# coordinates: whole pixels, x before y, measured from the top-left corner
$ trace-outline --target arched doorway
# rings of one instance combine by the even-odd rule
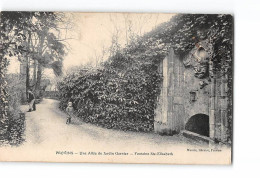
[[[186,124],[185,127],[186,130],[202,135],[210,137],[209,136],[209,116],[205,114],[197,114],[190,117],[190,118]]]

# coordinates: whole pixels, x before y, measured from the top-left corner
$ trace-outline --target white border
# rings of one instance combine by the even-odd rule
[[[36,163],[0,163],[0,178],[6,179],[7,178],[64,178],[85,178],[123,178],[121,179],[130,178],[200,178],[219,178],[259,178],[260,155],[258,150],[260,149],[259,134],[260,119],[259,115],[260,89],[259,81],[260,73],[259,43],[260,43],[260,0],[239,0],[235,1],[229,0],[131,0],[56,0],[1,0],[0,5],[0,10],[28,10],[55,11],[108,12],[161,12],[174,13],[178,12],[187,13],[230,13],[234,15],[235,19],[235,66],[234,101],[234,158],[232,166],[187,166],[165,165],[101,164],[70,164]]]

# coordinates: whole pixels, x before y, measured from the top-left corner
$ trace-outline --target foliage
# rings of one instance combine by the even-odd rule
[[[160,79],[155,72],[147,74],[144,69],[140,70],[142,64],[135,63],[130,67],[126,73],[117,69],[112,66],[106,68],[86,71],[82,71],[66,77],[59,85],[59,90],[61,94],[61,106],[64,110],[69,100],[72,101],[77,112],[78,116],[82,117],[86,122],[90,122],[108,128],[113,128],[125,130],[142,131],[149,131],[153,130],[153,120],[154,114],[153,110],[155,105],[154,101],[159,91],[156,91],[154,85],[159,84],[156,80]],[[124,58],[122,55],[118,54],[116,59]],[[141,75],[145,78],[140,78]]]
[[[28,13],[19,13],[15,14],[6,12],[1,12],[0,31],[1,44],[0,51],[1,49],[0,56],[0,98],[0,137],[2,141],[7,135],[7,130],[9,122],[9,117],[10,115],[8,109],[8,101],[7,84],[5,75],[6,73],[6,69],[9,63],[7,57],[9,56],[11,57],[15,55],[19,55],[25,51],[23,42],[25,39],[24,35],[20,32],[28,27],[26,22],[29,18]]]
[[[61,94],[61,108],[64,109],[69,101],[72,101],[78,115],[86,121],[108,128],[137,131],[153,131],[154,110],[156,106],[161,84],[162,78],[157,70],[160,61],[167,55],[169,48],[173,48],[175,54],[182,56],[188,53],[196,44],[200,40],[206,37],[212,41],[214,48],[214,60],[215,74],[228,75],[232,80],[232,56],[233,38],[232,29],[233,27],[232,16],[228,15],[204,15],[185,14],[175,16],[168,22],[163,24],[154,30],[128,45],[125,49],[118,51],[104,63],[102,68],[94,70],[84,70],[73,73],[65,77],[63,81],[59,83],[59,90]],[[233,99],[232,98],[231,80],[229,83],[229,99]],[[230,101],[230,109],[232,109],[232,101]],[[230,122],[232,119],[232,114],[230,114]]]
[[[65,46],[58,37],[59,31],[57,24],[63,21],[62,13],[46,12],[0,12],[1,19],[0,22],[0,70],[0,139],[7,135],[6,134],[8,126],[12,120],[12,116],[15,116],[12,109],[16,108],[18,98],[17,95],[21,94],[18,88],[15,87],[11,90],[7,89],[11,84],[12,87],[12,82],[7,84],[6,69],[10,60],[16,60],[23,61],[32,58],[38,61],[41,66],[52,68],[58,76],[62,73],[61,68],[61,62],[65,54]],[[39,81],[38,86],[40,86],[41,77],[36,79]],[[34,46],[31,42],[33,38],[35,41]],[[11,105],[11,111],[7,108]],[[42,76],[41,70],[38,75]],[[28,83],[25,84],[28,88]],[[14,92],[15,89],[19,91]],[[7,91],[11,92],[9,95]]]
[[[11,145],[17,146],[23,143],[25,139],[24,140],[25,123],[25,116],[21,116],[13,115],[13,113],[10,117],[9,126],[8,124],[7,132],[7,136],[8,144]]]
[[[35,73],[34,82],[31,86],[35,86],[35,90],[40,90],[40,85],[42,72],[42,68],[52,68],[54,72],[58,76],[62,74],[62,62],[65,55],[66,51],[65,39],[61,39],[60,34],[61,34],[60,29],[63,23],[69,23],[64,21],[65,17],[63,13],[45,12],[1,12],[1,35],[2,47],[3,59],[15,60],[14,59],[15,56],[18,60],[28,64],[32,61],[34,61],[34,68],[37,69],[37,73]],[[27,87],[29,87],[29,83],[27,81]],[[29,64],[28,68],[30,68]]]
[[[8,74],[7,76],[6,74],[6,79],[8,86],[6,90],[8,94],[8,99],[7,97],[8,103],[8,112],[7,116],[9,120],[7,122],[6,120],[7,127],[6,132],[4,135],[4,139],[0,142],[1,144],[5,144],[18,145],[22,143],[24,139],[23,138],[23,134],[25,127],[25,118],[20,116],[21,113],[20,108],[23,88],[23,81],[20,81],[19,75],[17,74]]]
[[[1,12],[1,37],[2,45],[1,49],[3,54],[5,58],[21,55],[23,56],[28,55],[33,57],[37,59],[41,63],[45,63],[46,60],[39,51],[43,51],[40,46],[36,46],[30,49],[28,40],[30,35],[34,37],[34,40],[38,40],[38,44],[41,39],[44,36],[44,43],[48,46],[44,47],[50,49],[45,51],[52,54],[52,58],[61,58],[65,53],[64,46],[58,38],[53,32],[49,32],[55,30],[59,31],[57,25],[60,18],[57,13],[49,12]],[[19,60],[23,60],[20,57]],[[52,50],[54,52],[49,52]]]
[[[20,108],[22,96],[24,88],[24,81],[21,80],[19,74],[9,74],[6,76],[7,80],[8,87],[7,88],[8,98],[9,106],[9,110],[13,115],[18,116],[19,112],[20,112]]]

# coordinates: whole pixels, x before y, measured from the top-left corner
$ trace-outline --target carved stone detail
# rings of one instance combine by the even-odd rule
[[[205,40],[201,41],[198,43],[196,45],[185,58],[184,57],[183,63],[185,67],[192,67],[194,71],[194,76],[200,79],[202,79],[201,82],[200,88],[202,88],[208,84],[208,80],[212,75],[211,76],[212,70],[212,64],[211,60],[213,57],[213,46],[208,39]]]

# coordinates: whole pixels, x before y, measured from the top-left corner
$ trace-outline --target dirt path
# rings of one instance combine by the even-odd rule
[[[197,162],[201,163],[200,158],[207,154],[205,163],[215,163],[214,161],[224,157],[230,159],[225,156],[230,156],[230,151],[211,154],[207,152],[187,152],[187,149],[202,148],[210,146],[186,138],[181,135],[167,136],[163,136],[153,133],[144,133],[124,131],[103,128],[83,122],[74,116],[70,125],[66,125],[66,114],[58,108],[59,101],[48,99],[44,99],[41,103],[37,105],[37,110],[32,112],[26,112],[26,116],[25,142],[20,146],[16,148],[7,148],[0,150],[2,160],[11,161],[25,161],[82,162],[109,162],[152,163],[188,163],[192,164]],[[151,154],[160,152],[173,153],[170,156],[158,154]],[[21,106],[22,111],[27,111],[28,106]]]
[[[67,146],[73,143],[74,145],[76,141],[79,145],[86,146],[92,145],[101,147],[104,146],[107,148],[118,146],[124,147],[139,148],[147,147],[158,148],[163,147],[163,148],[178,144],[178,145],[187,143],[192,144],[198,144],[193,141],[186,138],[180,135],[170,136],[162,136],[152,133],[148,133],[126,132],[117,130],[107,129],[101,128],[94,125],[85,123],[74,117],[71,124],[69,125],[66,124],[66,114],[58,108],[58,101],[50,99],[44,99],[41,103],[37,105],[37,110],[26,114],[26,130],[25,135],[26,141],[25,145],[50,145]],[[23,111],[26,111],[26,106],[23,106]]]

